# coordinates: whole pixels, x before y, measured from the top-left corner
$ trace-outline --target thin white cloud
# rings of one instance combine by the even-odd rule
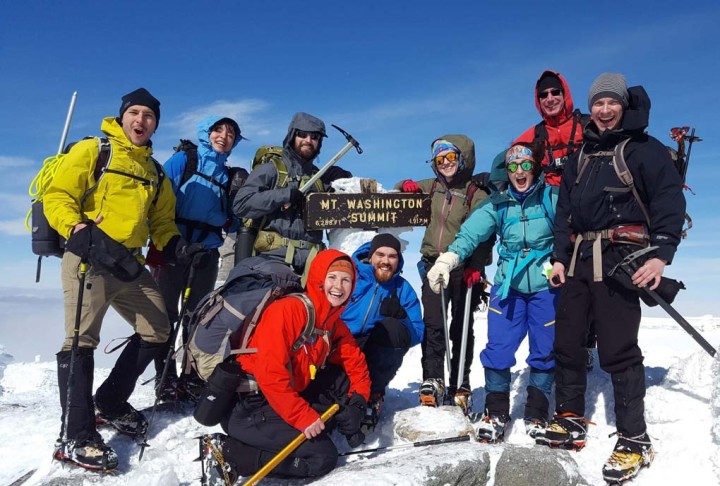
[[[16,168],[21,167],[30,167],[37,163],[32,159],[24,157],[6,156],[0,155],[0,169]]]
[[[9,236],[16,236],[29,235],[29,233],[25,227],[25,221],[23,217],[18,219],[10,220],[0,220],[0,233]]]
[[[272,133],[272,129],[261,115],[266,112],[270,104],[262,100],[256,99],[247,99],[238,101],[218,100],[209,105],[194,108],[179,115],[168,122],[168,126],[175,128],[183,137],[194,138],[197,124],[203,119],[212,115],[226,116],[232,118],[240,125],[243,135],[254,137],[263,137]]]

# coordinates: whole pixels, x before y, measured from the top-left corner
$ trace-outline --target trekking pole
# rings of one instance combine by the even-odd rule
[[[720,358],[717,354],[717,350],[675,309],[655,291],[646,286],[640,289],[645,292],[667,312],[709,355],[716,359]],[[631,279],[635,271],[630,264],[639,257],[658,248],[655,246],[651,246],[632,253],[628,255],[614,268],[607,274],[611,277],[619,266]]]
[[[458,370],[456,390],[460,390],[464,380],[465,366],[465,359],[466,355],[469,326],[469,322],[471,310],[472,284],[469,284],[467,288],[464,310],[463,327],[462,333],[460,354],[458,364]]]
[[[70,126],[77,98],[77,90],[72,95],[70,104],[61,138],[57,153],[60,154],[63,152],[69,131]]]
[[[304,433],[301,433],[251,477],[243,483],[243,486],[253,486],[257,484],[266,476],[283,460],[302,444],[306,439]],[[330,406],[320,417],[323,422],[326,422],[335,415],[339,409],[339,405],[337,403]]]
[[[399,449],[403,448],[420,447],[441,444],[460,442],[465,442],[470,440],[470,435],[465,435],[461,436],[427,440],[404,444],[394,445],[346,452],[338,454],[340,456],[346,456],[381,451],[385,451]]]
[[[448,372],[448,382],[451,372],[451,362],[450,351],[451,353],[449,333],[447,321],[447,304],[445,295],[445,291],[446,287],[444,281],[441,280],[441,293],[441,311],[443,323],[443,327],[445,343],[446,355],[446,361]]]
[[[159,385],[158,386],[148,425],[142,435],[140,446],[139,461],[141,461],[143,456],[145,447],[149,446],[146,440],[147,435],[154,418],[160,397],[157,390],[161,390],[167,376],[174,349],[173,349],[179,330],[181,324],[184,319],[188,304],[193,281],[195,277],[196,263],[204,252],[194,254],[190,267],[188,276],[183,294],[181,309],[171,334],[169,342],[172,344],[169,347]]]
[[[306,193],[325,172],[331,167],[352,148],[355,147],[359,155],[362,154],[363,151],[357,141],[348,133],[336,125],[331,125],[343,134],[347,140],[346,145],[300,188],[301,192]]]
[[[82,310],[82,306],[86,276],[88,268],[87,255],[81,256],[80,269],[78,297],[71,349],[71,356],[69,366],[68,381],[66,395],[66,401],[63,432],[63,444],[67,443],[68,439],[68,431],[71,399],[73,394],[74,382],[74,376],[76,356],[79,350],[79,335]]]

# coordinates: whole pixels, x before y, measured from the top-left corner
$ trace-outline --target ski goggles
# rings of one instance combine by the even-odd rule
[[[432,159],[436,166],[458,162],[460,156],[457,152],[451,151],[444,155],[437,155]]]
[[[533,162],[525,160],[519,163],[517,162],[512,162],[506,165],[507,169],[510,173],[515,173],[520,167],[523,171],[527,172],[531,171],[533,167]]]
[[[295,134],[297,138],[303,139],[309,137],[314,141],[318,141],[322,138],[322,134],[319,132],[309,132],[298,130],[297,130]]]
[[[545,99],[549,96],[551,95],[555,97],[560,95],[563,91],[560,89],[555,88],[538,93],[538,98],[541,99]]]

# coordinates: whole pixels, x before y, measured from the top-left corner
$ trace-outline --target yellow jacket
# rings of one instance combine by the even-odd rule
[[[128,248],[146,247],[150,236],[158,249],[162,250],[172,236],[180,234],[174,222],[175,210],[175,198],[169,178],[164,178],[157,200],[153,204],[158,178],[157,169],[151,158],[152,150],[150,146],[135,146],[127,138],[114,116],[103,119],[101,128],[111,143],[111,157],[108,167],[144,179],[154,181],[154,186],[127,176],[113,173],[105,173],[97,186],[85,200],[81,209],[80,200],[86,191],[95,184],[93,172],[99,152],[97,139],[83,140],[74,145],[62,162],[44,196],[44,212],[50,224],[62,237],[69,238],[75,225],[84,220],[94,220],[101,214],[104,218],[98,226],[112,238]]]

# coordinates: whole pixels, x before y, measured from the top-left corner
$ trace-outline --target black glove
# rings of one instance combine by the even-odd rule
[[[397,295],[397,290],[395,287],[391,296],[386,297],[381,303],[380,307],[379,312],[382,316],[394,318],[400,320],[407,318],[407,313],[401,304]]]
[[[176,261],[183,265],[187,265],[191,264],[197,268],[204,267],[209,263],[210,257],[209,251],[204,248],[202,244],[197,242],[193,243],[188,242],[182,238],[179,238],[175,250]]]
[[[361,424],[366,412],[367,404],[366,400],[356,392],[353,392],[353,394],[341,410],[335,417],[337,426],[339,432],[347,436],[352,436],[359,431]]]
[[[361,445],[364,441],[366,437],[364,433],[360,431],[358,431],[351,435],[345,435],[346,439],[349,446],[353,449]]]
[[[294,188],[290,188],[289,204],[294,205],[301,205],[305,198],[305,194],[297,188],[292,187]]]

